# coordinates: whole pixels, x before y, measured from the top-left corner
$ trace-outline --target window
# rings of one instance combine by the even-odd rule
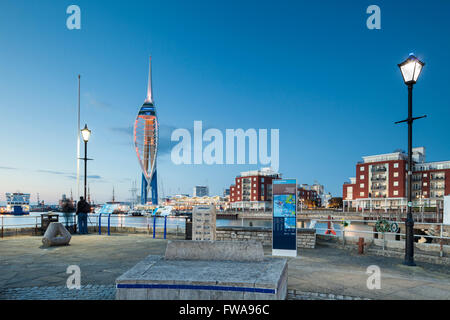
[[[397,162],[395,163],[394,163],[393,167],[396,168],[400,167],[399,166],[399,163]]]
[[[423,194],[426,195],[427,195],[427,191],[424,191]]]
[[[364,183],[361,183],[360,186],[360,188],[364,188]]]
[[[256,188],[256,184],[253,184],[253,187]]]
[[[393,175],[393,177],[398,177],[399,175],[399,173],[398,172],[394,172]]]
[[[240,194],[240,191],[237,191],[237,194]]]
[[[361,166],[360,169],[360,171],[365,171],[365,167],[363,166]]]
[[[238,185],[237,188],[240,189],[240,185]]]
[[[261,182],[264,182],[264,178],[261,178]]]
[[[365,176],[364,175],[360,175],[360,180],[364,180]]]
[[[253,181],[256,181],[256,177],[255,178],[254,176]]]
[[[364,196],[364,192],[360,192],[360,196]]]
[[[353,187],[347,187],[347,193],[352,193],[353,191]]]
[[[256,190],[253,190],[253,193],[256,193]]]
[[[427,177],[427,173],[425,173],[424,172],[423,177]]]
[[[398,181],[394,181],[393,184],[393,186],[398,186],[399,184],[399,182]]]
[[[427,186],[427,182],[425,182],[424,181],[423,186]]]
[[[394,196],[398,196],[398,190],[394,190],[393,193]]]

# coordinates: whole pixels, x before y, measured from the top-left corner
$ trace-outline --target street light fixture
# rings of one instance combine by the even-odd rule
[[[414,257],[414,222],[412,214],[412,169],[413,165],[412,158],[412,125],[415,120],[426,117],[426,115],[414,118],[412,114],[412,92],[413,86],[417,81],[425,64],[412,54],[411,53],[406,60],[398,65],[402,74],[404,82],[408,87],[408,118],[404,120],[396,122],[397,123],[408,122],[408,164],[407,187],[407,196],[408,200],[407,209],[407,217],[405,222],[406,226],[405,258],[404,264],[408,266],[415,266]]]
[[[80,159],[84,160],[85,167],[84,178],[84,198],[86,201],[87,197],[87,161],[93,159],[88,159],[87,156],[87,143],[89,140],[91,134],[91,130],[88,129],[87,124],[85,124],[85,126],[81,131],[82,137],[84,141],[85,145],[85,151],[84,158],[82,158]]]
[[[415,84],[418,78],[419,77],[425,63],[421,61],[411,53],[407,59],[403,62],[398,65],[401,71],[403,78],[404,81],[406,85],[411,85]]]
[[[89,139],[91,134],[91,130],[88,129],[87,125],[86,123],[84,129],[81,130],[82,135],[84,142],[86,142],[87,143]]]

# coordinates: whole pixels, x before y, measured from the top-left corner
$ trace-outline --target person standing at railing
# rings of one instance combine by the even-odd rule
[[[91,210],[90,204],[85,201],[84,197],[80,197],[80,201],[77,204],[77,208],[76,213],[78,217],[79,234],[88,234],[87,225],[87,215]]]

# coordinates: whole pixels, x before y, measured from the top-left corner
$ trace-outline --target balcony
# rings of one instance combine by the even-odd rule
[[[371,172],[385,172],[388,170],[384,167],[372,167]]]
[[[386,181],[386,177],[373,177],[372,176],[371,181]]]

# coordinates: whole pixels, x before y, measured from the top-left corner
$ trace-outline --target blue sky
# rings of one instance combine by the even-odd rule
[[[91,193],[97,202],[110,200],[113,186],[120,200],[127,200],[133,179],[140,183],[140,169],[133,149],[130,128],[145,98],[149,54],[153,60],[153,88],[164,144],[158,163],[160,194],[191,193],[193,185],[208,184],[213,194],[219,194],[232,183],[239,172],[259,167],[251,165],[175,165],[170,162],[168,137],[174,128],[192,129],[194,120],[202,120],[205,127],[224,129],[272,128],[280,130],[280,170],[286,178],[296,178],[299,183],[321,182],[334,195],[341,195],[343,182],[354,175],[355,163],[365,155],[391,152],[398,148],[406,149],[407,135],[406,125],[394,125],[395,121],[405,119],[407,111],[407,92],[396,64],[413,52],[427,63],[414,92],[414,115],[428,114],[428,118],[414,124],[414,146],[426,146],[428,161],[450,160],[448,121],[450,115],[448,90],[450,69],[448,58],[450,48],[448,16],[450,3],[444,0],[424,1],[142,1],[39,1],[5,0],[0,3],[0,114],[1,120],[0,201],[4,201],[4,192],[30,192],[35,202],[37,191],[46,202],[54,202],[64,193],[75,192],[77,75],[82,75],[82,124],[87,123],[93,132],[89,147],[89,156],[95,159],[89,163]],[[81,30],[68,30],[66,9],[71,3],[81,7]],[[366,9],[371,3],[381,7],[381,30],[368,30]]]

